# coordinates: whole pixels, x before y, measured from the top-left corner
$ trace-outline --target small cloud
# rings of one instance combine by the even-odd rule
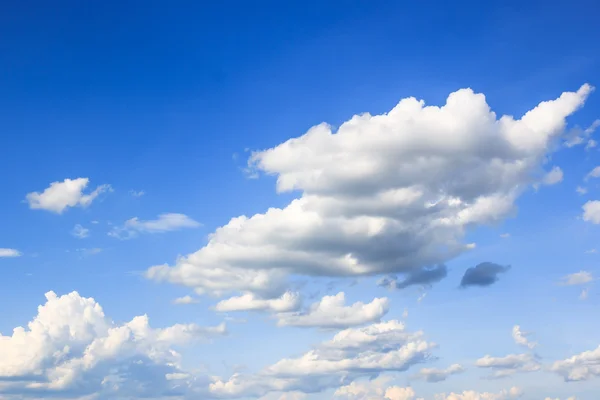
[[[501,236],[499,237],[506,239],[506,238],[510,238],[511,234],[510,236],[510,233],[504,233],[499,235]]]
[[[597,166],[588,173],[585,178],[586,181],[591,178],[596,178],[600,177],[600,166]]]
[[[537,343],[528,341],[528,337],[532,334],[530,332],[526,332],[522,331],[521,330],[519,325],[515,325],[512,330],[512,337],[516,344],[532,349],[536,347]]]
[[[499,278],[498,275],[507,272],[510,268],[510,266],[504,266],[490,262],[483,262],[474,267],[468,268],[465,272],[461,281],[460,286],[464,288],[470,286],[483,286],[481,287],[489,286],[496,282]]]
[[[422,293],[418,298],[417,301],[419,303],[421,303],[427,295],[427,292]]]
[[[402,314],[402,318],[404,319],[408,318],[409,314],[408,310],[409,309],[405,308]]]
[[[565,142],[565,146],[570,148],[587,142],[586,149],[589,147],[593,147],[595,146],[590,146],[590,142],[595,142],[594,140],[589,138],[600,125],[600,119],[594,121],[590,126],[585,129],[578,127],[571,129],[567,135]]]
[[[75,250],[80,253],[84,256],[89,256],[98,254],[102,252],[102,249],[100,248],[80,248]]]
[[[89,235],[90,230],[86,228],[79,224],[76,224],[70,233],[75,237],[80,239],[87,238]]]
[[[21,252],[15,249],[9,248],[0,248],[0,258],[12,258],[19,257],[23,254]]]
[[[123,226],[113,228],[108,234],[109,236],[124,240],[133,238],[138,236],[139,233],[161,233],[178,230],[186,228],[196,228],[202,225],[186,215],[177,213],[166,213],[158,216],[158,218],[154,220],[141,220],[136,217],[130,219],[125,222]]]
[[[99,224],[99,221],[95,220],[93,220],[89,223],[94,224]]]
[[[413,285],[419,285],[428,286],[433,283],[438,282],[447,276],[447,267],[444,265],[439,265],[434,267],[417,270],[407,274],[406,278],[400,281],[394,276],[387,277],[380,279],[377,283],[378,285],[389,289],[403,289]]]
[[[131,196],[136,197],[141,197],[145,195],[145,192],[142,190],[137,191],[135,190],[130,190],[129,193]]]
[[[577,185],[576,191],[579,195],[583,195],[587,193],[588,191],[588,189],[584,187],[578,186]]]
[[[585,254],[595,254],[597,253],[597,249],[593,248],[591,249],[587,250],[586,249]]]
[[[593,276],[590,272],[586,271],[582,271],[567,275],[561,279],[561,284],[566,286],[581,285],[589,283],[594,280]]]
[[[564,174],[561,168],[557,166],[555,166],[544,176],[542,180],[542,184],[547,186],[554,185],[558,183],[562,182],[563,178],[564,178]]]
[[[586,300],[588,298],[589,288],[583,288],[581,292],[579,298],[581,300]]]
[[[86,194],[84,192],[89,182],[89,178],[78,178],[76,179],[66,179],[61,182],[52,182],[49,187],[42,192],[31,192],[26,195],[26,201],[31,209],[41,209],[59,214],[61,214],[68,208],[77,206],[86,207],[90,205],[100,194],[112,191],[112,187],[108,184],[100,185],[90,193]]]
[[[589,150],[598,146],[596,145],[598,144],[596,140],[590,139],[587,143],[585,147],[585,150]]]
[[[585,203],[582,207],[583,213],[582,219],[587,222],[590,222],[594,224],[600,224],[600,201],[594,200],[596,201],[589,201]]]
[[[187,296],[180,297],[173,300],[173,304],[177,304],[180,305],[185,304],[189,304],[198,303],[198,299],[191,297],[193,296],[185,295]]]

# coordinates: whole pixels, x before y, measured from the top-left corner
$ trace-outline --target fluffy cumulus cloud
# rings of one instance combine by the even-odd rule
[[[475,364],[478,367],[492,370],[492,374],[488,378],[502,378],[510,376],[518,372],[532,372],[540,370],[541,366],[539,362],[535,356],[527,353],[521,354],[511,354],[501,357],[494,357],[487,355],[477,360]]]
[[[544,185],[550,186],[562,182],[564,175],[564,174],[561,168],[557,166],[555,166],[544,176],[541,182]]]
[[[199,302],[197,301],[199,300],[189,295],[185,295],[187,296],[180,297],[173,300],[173,304],[179,304],[177,305],[187,304],[191,304]]]
[[[281,297],[273,299],[266,299],[260,298],[251,293],[247,293],[241,296],[234,297],[221,301],[215,306],[215,310],[220,312],[243,311],[264,311],[279,312],[281,313],[295,311],[301,307],[301,299],[299,293],[287,291]]]
[[[600,377],[600,346],[593,350],[580,353],[564,360],[554,362],[549,369],[563,377],[565,381],[585,381],[594,378]]]
[[[416,376],[415,374],[415,378],[423,379],[428,382],[440,382],[446,380],[449,376],[461,373],[465,370],[460,364],[454,364],[444,369],[432,368],[422,368]]]
[[[20,257],[22,254],[19,250],[11,248],[0,248],[0,258],[9,258]]]
[[[153,220],[141,220],[136,217],[127,220],[122,226],[114,227],[107,235],[123,240],[137,237],[139,233],[161,233],[178,230],[186,228],[196,228],[202,225],[184,214],[176,213],[165,213],[159,215],[157,219]]]
[[[299,196],[283,208],[271,208],[262,214],[236,217],[210,235],[208,243],[196,252],[178,259],[174,266],[160,265],[150,268],[145,275],[149,278],[193,287],[199,293],[251,292],[263,296],[280,296],[286,289],[286,280],[290,275],[345,276],[388,274],[415,274],[424,269],[442,264],[474,246],[462,242],[467,229],[501,220],[513,213],[515,200],[528,185],[538,181],[545,173],[542,166],[555,141],[563,137],[567,118],[583,105],[593,88],[586,84],[575,92],[565,92],[557,99],[543,102],[518,119],[508,116],[497,117],[488,105],[484,96],[466,88],[450,94],[443,106],[428,106],[414,98],[402,99],[390,112],[380,115],[365,114],[354,116],[335,131],[327,124],[316,125],[304,134],[266,150],[254,152],[248,161],[251,170],[277,177],[277,192],[296,192]]]
[[[376,298],[369,303],[357,302],[347,307],[344,292],[341,292],[333,296],[325,296],[318,302],[312,305],[306,312],[288,313],[280,314],[278,324],[284,326],[312,327],[331,328],[345,328],[379,321],[389,311],[389,302],[387,298]]]
[[[596,200],[586,202],[582,207],[583,211],[582,217],[584,221],[589,222],[595,224],[600,224],[600,201]]]
[[[489,286],[496,282],[499,278],[499,275],[506,272],[510,269],[510,266],[504,266],[489,262],[485,262],[477,265],[466,270],[462,278],[460,285],[461,287],[476,286]]]
[[[512,337],[516,344],[532,349],[536,347],[538,343],[532,342],[527,338],[532,334],[530,332],[526,332],[522,331],[519,325],[515,325],[512,330]]]
[[[225,334],[225,325],[213,327],[203,327],[193,324],[179,324],[164,328],[151,328],[147,316],[139,316],[123,324],[116,324],[105,315],[102,308],[94,299],[82,297],[76,292],[61,296],[49,291],[46,295],[47,302],[38,308],[38,315],[25,327],[17,327],[10,336],[0,335],[0,394],[6,393],[15,394],[25,398],[58,397],[66,398],[96,395],[102,398],[160,397],[193,393],[196,397],[208,386],[208,380],[181,370],[180,355],[172,348],[195,341]],[[204,384],[193,388],[204,379]]]
[[[26,195],[26,199],[31,209],[41,209],[60,214],[68,208],[79,206],[82,207],[87,207],[101,194],[112,190],[110,185],[105,184],[97,187],[92,191],[88,193],[83,193],[89,183],[89,178],[78,178],[74,179],[66,179],[61,182],[52,182],[49,187],[42,192],[31,192]]]
[[[272,392],[297,391],[308,393],[318,392],[326,389],[339,387],[340,383],[347,384],[354,380],[393,371],[405,371],[415,364],[429,359],[431,350],[435,348],[435,344],[424,340],[422,332],[408,332],[400,321],[391,320],[358,328],[350,328],[340,331],[331,339],[298,357],[283,359],[255,374],[235,374],[227,380],[217,380],[209,386],[213,395],[232,398],[245,396],[256,397]]]
[[[386,376],[381,376],[369,381],[354,381],[337,389],[334,393],[334,397],[344,400],[413,400],[415,397],[415,391],[410,387],[387,386],[392,377]]]

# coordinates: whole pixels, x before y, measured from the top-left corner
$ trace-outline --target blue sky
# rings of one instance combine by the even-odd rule
[[[35,3],[3,5],[0,15],[0,169],[2,176],[0,257],[0,398],[134,398],[389,399],[592,399],[600,389],[596,277],[600,214],[598,182],[600,159],[594,136],[600,96],[582,84],[599,85],[597,4],[582,0],[563,5],[535,2],[402,4],[398,2],[171,2]],[[384,329],[397,320],[398,340],[373,333],[373,345],[333,355],[330,340],[337,333]],[[493,284],[458,288],[466,270],[485,262],[512,268],[498,274],[479,270]],[[495,116],[512,115],[516,121],[543,101],[555,102],[519,126],[492,122],[476,93],[482,93]],[[294,362],[291,372],[282,360],[304,356],[312,349],[321,361],[342,358],[355,367],[336,367],[322,374],[317,364]],[[441,108],[455,91],[457,100],[447,113],[420,113],[417,103],[390,113],[402,99],[412,97]],[[443,277],[396,289],[381,284],[419,278],[438,264]],[[422,341],[422,347],[410,358],[387,368],[385,357]],[[271,207],[284,213],[229,223],[232,218],[265,214]],[[515,325],[526,334],[527,343],[511,337]],[[340,125],[365,112],[377,117]],[[109,342],[117,327],[130,336]],[[116,343],[113,352],[96,350],[105,342]],[[428,382],[432,367],[445,379]],[[387,387],[405,388],[403,394],[385,394]],[[367,368],[361,355],[378,361]],[[462,372],[442,371],[458,363]],[[173,304],[186,295],[190,304]],[[147,314],[151,329],[139,322]],[[23,338],[12,329],[25,326]],[[570,100],[556,101],[565,91]]]

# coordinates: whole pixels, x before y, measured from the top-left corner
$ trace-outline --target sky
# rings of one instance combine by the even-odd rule
[[[0,169],[0,400],[56,399],[465,400],[595,400],[600,390],[600,292],[597,285],[600,229],[600,116],[599,7],[594,1],[546,2],[494,2],[292,1],[13,2],[0,8]]]

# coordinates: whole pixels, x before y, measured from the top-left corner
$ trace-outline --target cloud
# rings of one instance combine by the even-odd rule
[[[474,286],[489,286],[496,282],[499,278],[498,275],[507,272],[510,268],[510,266],[503,266],[490,262],[484,262],[467,269],[464,274],[460,284],[461,287]]]
[[[0,248],[0,258],[12,258],[19,257],[23,254],[22,253],[16,249],[8,248]]]
[[[517,387],[513,387],[507,390],[505,389],[499,392],[495,393],[489,392],[479,392],[471,390],[464,391],[461,393],[439,394],[435,395],[434,398],[436,400],[501,400],[516,399],[521,397],[523,393],[521,389]]]
[[[585,180],[587,180],[591,178],[596,178],[600,177],[600,166],[598,166],[594,168],[586,175]]]
[[[594,350],[586,351],[578,354],[564,360],[556,361],[551,365],[550,370],[563,377],[565,381],[585,381],[594,378],[600,377],[600,346]]]
[[[175,266],[160,265],[149,268],[146,274],[148,278],[192,287],[199,293],[222,295],[229,292],[250,292],[278,297],[286,290],[288,277],[295,275],[350,277],[398,273],[409,274],[441,264],[472,248],[463,242],[467,229],[503,220],[515,212],[515,200],[526,187],[534,182],[552,144],[563,135],[567,117],[581,107],[592,90],[592,86],[584,85],[576,92],[563,93],[557,100],[543,102],[516,121],[511,115],[498,118],[490,109],[483,94],[464,89],[450,94],[442,107],[428,106],[414,98],[402,99],[390,112],[380,115],[363,114],[355,116],[341,125],[335,133],[328,124],[316,125],[304,134],[266,150],[253,152],[249,160],[249,169],[277,177],[277,192],[295,192],[300,196],[282,208],[270,208],[265,213],[234,218],[211,234],[206,245],[194,253],[177,259]]]
[[[510,376],[518,372],[531,372],[540,370],[540,364],[532,354],[524,353],[522,354],[512,354],[502,357],[492,357],[487,355],[477,360],[475,364],[477,367],[491,369],[494,373],[488,378],[501,378]]]
[[[135,397],[165,397],[178,392],[177,385],[168,378],[167,374],[187,374],[180,368],[180,355],[173,350],[173,346],[178,346],[226,334],[225,324],[214,327],[203,327],[193,324],[178,324],[164,328],[151,328],[147,315],[139,316],[124,324],[117,324],[105,315],[102,308],[94,299],[82,297],[76,292],[61,296],[49,291],[46,295],[46,303],[38,308],[38,315],[25,327],[16,327],[11,336],[0,336],[0,394],[8,393],[30,398],[39,398],[50,392],[54,396],[75,397],[97,394],[100,398]]]
[[[210,390],[213,395],[221,397],[257,397],[273,391],[299,391],[309,393],[315,393],[326,389],[339,387],[340,382],[355,380],[361,378],[375,376],[381,373],[393,371],[406,371],[412,366],[430,358],[430,351],[435,348],[435,344],[425,341],[422,332],[411,333],[406,331],[403,323],[393,320],[374,324],[359,328],[350,328],[340,331],[331,339],[298,357],[282,359],[256,374],[251,375],[235,374],[227,380],[216,379],[210,386]]]
[[[511,234],[510,236],[510,233],[502,233],[504,234],[500,234],[500,237],[504,239],[510,238]]]
[[[164,213],[159,215],[156,220],[141,220],[136,217],[126,220],[123,226],[115,227],[108,233],[108,235],[122,240],[130,239],[138,236],[139,233],[161,233],[178,230],[186,228],[196,228],[202,225],[186,215],[177,213]]]
[[[538,343],[531,342],[526,338],[532,334],[529,332],[522,332],[519,325],[515,325],[512,330],[512,337],[516,344],[532,349],[536,347]]]
[[[134,190],[130,190],[129,193],[132,197],[141,197],[145,195],[145,191],[141,190],[138,191]]]
[[[583,195],[587,193],[588,192],[587,188],[579,186],[577,186],[576,191],[579,195]]]
[[[80,249],[76,249],[76,251],[81,253],[85,256],[95,255],[101,253],[103,250],[100,248],[78,248]]]
[[[288,312],[297,310],[301,305],[301,299],[298,293],[287,291],[281,297],[273,299],[262,299],[251,293],[247,293],[241,296],[234,297],[221,301],[215,306],[215,310],[220,312],[243,311],[260,311],[283,312]]]
[[[594,120],[590,126],[585,129],[581,129],[580,127],[576,127],[570,130],[567,135],[565,142],[565,147],[572,147],[586,143],[586,149],[590,148],[595,147],[596,141],[592,139],[589,139],[590,137],[600,125],[600,120]]]
[[[279,315],[278,325],[283,326],[309,327],[332,328],[346,328],[378,321],[389,311],[389,300],[386,298],[376,298],[370,303],[357,302],[349,306],[345,306],[345,292],[341,292],[333,296],[325,296],[318,302],[311,305],[308,311],[300,313],[284,313]]]
[[[382,376],[368,381],[353,381],[349,384],[338,388],[334,393],[334,397],[349,400],[412,400],[415,396],[415,392],[411,387],[387,386],[389,382],[392,378],[388,376]]]
[[[173,304],[181,305],[186,304],[191,304],[196,303],[199,301],[191,296],[187,295],[186,296],[180,297],[173,300]]]
[[[445,369],[429,368],[422,368],[414,377],[418,379],[423,379],[428,382],[438,382],[446,380],[449,376],[461,373],[465,370],[460,364],[453,364]]]
[[[583,288],[581,292],[579,298],[581,300],[587,300],[589,293],[589,288]]]
[[[378,281],[378,285],[390,289],[403,289],[413,285],[429,286],[433,283],[438,282],[447,276],[447,267],[444,265],[439,265],[434,267],[421,269],[407,274],[406,278],[400,281],[394,276],[383,278]]]
[[[555,166],[544,176],[541,182],[542,184],[547,186],[554,185],[563,181],[564,174],[561,168],[557,166]]]
[[[584,212],[582,217],[584,221],[593,223],[594,224],[600,224],[600,201],[594,200],[596,201],[589,201],[584,204],[582,208]]]
[[[56,213],[61,214],[68,208],[78,206],[83,207],[87,207],[101,194],[112,190],[111,186],[107,184],[101,185],[90,193],[86,194],[83,192],[89,184],[89,178],[67,179],[62,182],[53,182],[42,193],[36,192],[31,192],[26,195],[26,199],[31,209],[41,209]]]
[[[77,238],[81,239],[86,238],[89,236],[89,229],[86,228],[79,224],[76,224],[73,229],[72,228],[71,234]]]
[[[566,276],[561,279],[561,284],[569,286],[576,285],[581,285],[589,283],[594,280],[592,273],[585,271],[581,271],[576,273],[570,274]]]

